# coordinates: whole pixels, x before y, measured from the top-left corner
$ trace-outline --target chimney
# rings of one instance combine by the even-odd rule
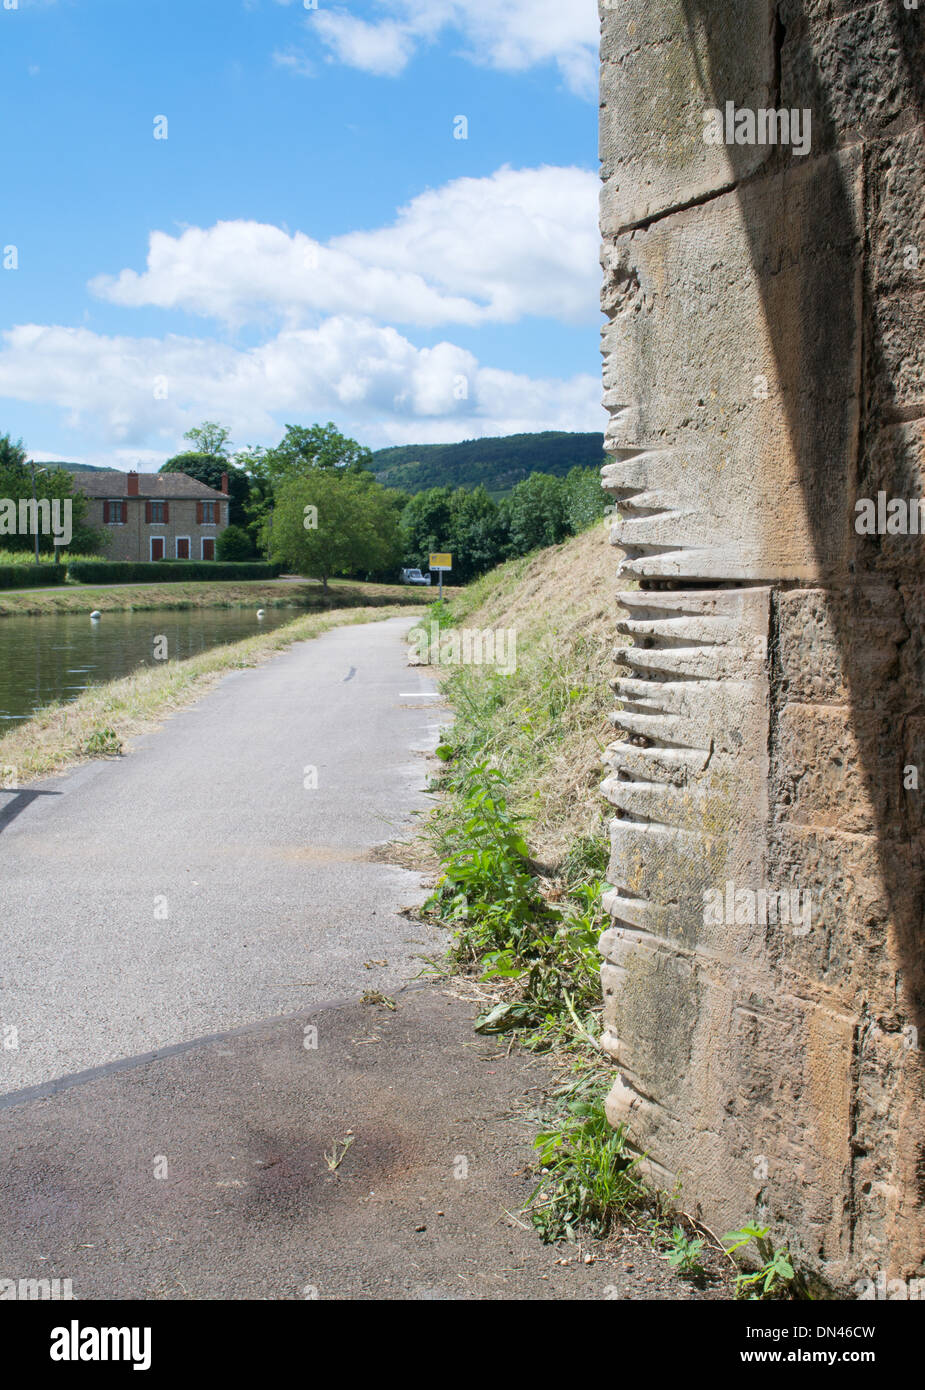
[[[132,470],[127,473],[127,496],[134,497],[139,495],[139,479],[137,471]]]
[[[227,472],[223,472],[221,476],[221,492],[227,496],[229,489],[229,476]]]

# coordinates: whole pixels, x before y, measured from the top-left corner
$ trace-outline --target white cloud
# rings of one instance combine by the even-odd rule
[[[521,71],[544,63],[556,62],[568,88],[581,96],[592,97],[596,91],[599,26],[596,0],[379,0],[373,12],[381,16],[370,20],[359,19],[344,8],[318,8],[305,23],[311,33],[318,38],[332,59],[377,75],[398,76],[418,48],[448,33],[458,35],[463,43],[463,55],[477,64],[507,71]]]
[[[345,64],[381,76],[397,76],[403,71],[415,49],[417,35],[407,26],[387,19],[372,24],[342,11],[319,10],[310,22],[333,57]]]
[[[298,53],[295,49],[290,48],[286,50],[273,51],[272,58],[276,65],[291,70],[302,76],[313,76],[316,70],[315,65],[310,62],[304,54]]]
[[[152,232],[146,270],[97,277],[89,286],[98,296],[127,307],[148,305],[188,311],[234,323],[278,318],[293,326],[313,322],[321,314],[359,314],[384,321],[429,326],[445,323],[513,322],[532,314],[574,323],[597,321],[598,289],[597,175],[577,167],[545,167],[519,170],[503,167],[487,178],[462,178],[413,198],[390,225],[370,231],[349,233],[321,245],[300,231],[290,235],[276,227],[253,222],[222,222],[208,229],[190,228],[176,236]]]
[[[222,418],[238,442],[275,441],[285,418],[335,418],[342,427],[372,443],[448,440],[532,430],[602,428],[598,377],[583,373],[570,379],[536,378],[481,366],[471,353],[449,342],[419,349],[394,329],[356,318],[331,317],[315,329],[286,330],[259,346],[244,351],[202,339],[106,337],[84,329],[23,324],[4,333],[0,342],[0,396],[55,406],[65,411],[70,428],[103,437],[113,462],[162,458],[176,446],[183,431],[204,418]],[[165,440],[163,453],[149,447],[155,438]]]

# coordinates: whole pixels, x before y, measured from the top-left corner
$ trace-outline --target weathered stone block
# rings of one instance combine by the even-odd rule
[[[884,718],[870,717],[861,730],[857,713],[848,705],[822,707],[791,703],[781,708],[775,729],[771,800],[780,821],[873,836],[880,822],[897,823],[901,802],[901,752],[893,729]],[[878,755],[875,766],[870,763],[871,749]]]
[[[813,110],[813,154],[862,140],[875,138],[898,120],[921,108],[922,79],[925,68],[925,31],[920,14],[905,10],[901,0],[843,8],[828,19],[822,5],[810,7],[801,0],[786,0],[781,10],[785,28],[781,57],[781,105],[807,107]]]
[[[825,590],[792,590],[782,592],[775,597],[776,628],[774,642],[776,694],[780,702],[817,703],[874,709],[881,701],[883,686],[896,678],[899,670],[900,650],[910,634],[902,615],[902,603],[895,589],[883,582],[873,582],[850,586],[838,594]],[[863,659],[863,679],[858,674],[859,659]]]
[[[600,154],[602,165],[601,227],[606,235],[731,184],[737,176],[756,170],[767,158],[767,148],[707,144],[704,140],[704,110],[720,105],[716,90],[740,107],[769,107],[773,75],[772,8],[769,0],[738,0],[735,12],[722,2],[693,7],[681,0],[624,0],[604,7],[602,14]]]
[[[618,459],[605,470],[605,484],[620,500],[621,523],[614,530],[629,573],[675,579],[808,578],[844,571],[851,539],[855,484],[860,328],[860,284],[857,269],[861,184],[857,158],[851,154],[802,166],[658,223],[621,241],[621,276],[632,287],[604,337],[608,405],[617,417],[607,445],[618,448]],[[838,318],[819,302],[824,277],[827,301],[838,300]]]

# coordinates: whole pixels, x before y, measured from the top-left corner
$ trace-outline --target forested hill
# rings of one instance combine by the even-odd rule
[[[372,466],[380,483],[414,493],[438,486],[473,488],[482,483],[491,494],[505,493],[524,478],[535,472],[564,476],[576,465],[600,467],[604,462],[602,434],[549,431],[478,439],[451,444],[388,447],[374,452]]]
[[[55,461],[53,462],[44,462],[41,466],[47,469],[54,469],[59,468],[74,472],[105,471],[109,471],[103,466],[92,465],[81,463],[62,461]]]

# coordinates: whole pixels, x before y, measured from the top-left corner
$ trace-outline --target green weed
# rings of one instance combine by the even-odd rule
[[[95,729],[85,740],[83,752],[89,756],[120,756],[123,751],[123,745],[115,730],[109,727]]]
[[[699,1259],[706,1243],[702,1237],[689,1238],[681,1226],[675,1225],[671,1233],[671,1246],[665,1258],[680,1276],[689,1278],[696,1281],[704,1278],[705,1270]]]
[[[573,1101],[559,1126],[540,1133],[534,1142],[543,1173],[526,1206],[534,1226],[545,1242],[576,1239],[579,1227],[598,1237],[606,1234],[616,1219],[645,1204],[648,1195],[637,1173],[638,1156],[632,1157],[625,1150],[624,1127],[613,1129],[606,1116],[601,1097],[590,1100]]]
[[[747,1273],[738,1273],[736,1280],[736,1297],[753,1300],[778,1298],[786,1295],[795,1276],[789,1253],[786,1249],[775,1249],[769,1238],[770,1228],[760,1227],[750,1224],[735,1232],[728,1233],[722,1238],[725,1249],[729,1255],[754,1241],[761,1263],[758,1269]]]

